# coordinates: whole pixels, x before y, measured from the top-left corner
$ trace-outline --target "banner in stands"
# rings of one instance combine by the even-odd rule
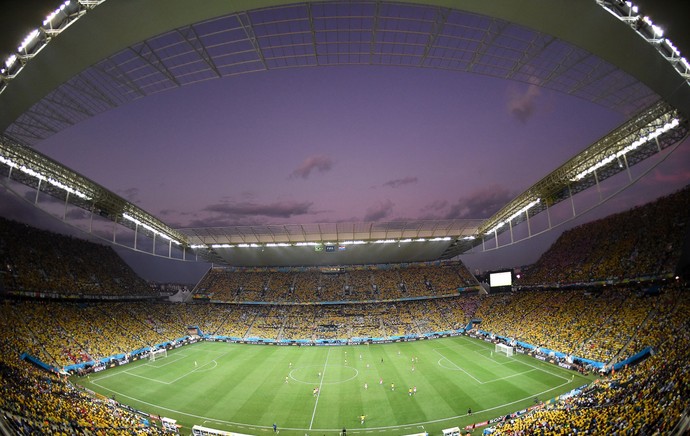
[[[531,344],[515,340],[512,338],[496,335],[492,333],[481,330],[478,330],[479,333],[489,338],[499,339],[507,343],[512,343],[517,346],[529,350],[534,353],[534,357],[543,361],[547,361],[547,358],[562,359],[568,361],[580,361],[584,365],[590,365],[597,369],[602,369],[605,365],[604,363],[571,355],[542,347],[537,347]],[[484,341],[492,341],[485,338]],[[517,349],[519,353],[520,348]]]
[[[330,301],[308,302],[266,301],[244,301],[240,302],[210,299],[209,302],[215,304],[223,304],[243,306],[249,305],[278,306],[304,306],[341,305],[372,304],[389,303],[407,301],[416,301],[457,297],[457,289],[452,292],[438,295],[400,298],[391,299],[367,300],[338,300]],[[195,293],[193,298],[205,299],[206,297],[210,298],[210,296],[205,294],[197,298]],[[473,288],[462,288],[465,290],[476,290]]]
[[[649,355],[653,355],[654,351],[652,347],[646,347],[638,353],[614,365],[613,364],[613,369],[617,371],[618,370],[629,364],[635,363],[641,360]]]
[[[465,333],[465,329],[452,330],[439,332],[427,333],[420,335],[410,335],[394,336],[383,338],[380,337],[370,338],[359,337],[346,339],[321,339],[313,340],[301,339],[297,340],[289,339],[276,340],[274,339],[252,338],[242,338],[218,335],[205,335],[201,337],[206,340],[221,342],[233,342],[245,344],[277,345],[282,346],[329,346],[355,344],[388,343],[427,340],[432,338],[436,338],[457,336]]]
[[[5,292],[8,295],[12,296],[45,299],[56,299],[60,300],[64,299],[71,300],[99,300],[120,301],[143,300],[158,300],[160,296],[142,295],[126,295],[128,296],[110,295],[82,294],[72,293],[39,292],[33,291],[30,292],[24,291],[10,290]]]
[[[174,340],[155,345],[152,347],[147,347],[135,350],[129,353],[123,353],[110,356],[100,359],[65,366],[62,371],[79,374],[84,374],[92,372],[98,372],[108,368],[112,368],[118,366],[126,364],[132,361],[140,360],[147,357],[148,353],[151,349],[160,349],[164,348],[168,349],[177,348],[183,345],[193,343],[197,341],[196,337],[185,336]],[[50,367],[34,357],[36,363],[44,367]]]

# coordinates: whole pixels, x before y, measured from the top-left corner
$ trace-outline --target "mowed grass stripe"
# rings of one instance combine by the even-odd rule
[[[447,417],[454,417],[462,414],[463,407],[467,408],[470,395],[465,393],[467,383],[465,379],[454,377],[455,373],[439,367],[437,363],[437,354],[432,351],[437,345],[437,341],[432,340],[415,343],[413,349],[416,358],[414,375],[417,388],[417,402],[423,409],[427,420],[436,419],[440,416]]]
[[[287,434],[304,435],[311,426],[313,432],[331,433],[347,427],[349,432],[373,431],[384,434],[402,434],[404,427],[424,425],[425,430],[432,432],[440,429],[477,421],[517,410],[531,404],[535,395],[545,400],[582,384],[588,379],[578,377],[570,384],[571,373],[525,356],[490,356],[494,345],[462,337],[390,344],[328,347],[282,347],[204,342],[169,352],[169,356],[157,362],[140,361],[93,376],[104,389],[100,389],[83,378],[77,381],[109,396],[108,388],[138,400],[118,399],[135,407],[176,419],[187,428],[197,424],[250,434],[270,431],[274,422]],[[321,385],[318,404],[311,391]],[[417,394],[411,397],[407,389],[417,385]],[[473,417],[465,417],[468,406],[473,409]],[[366,414],[366,422],[360,425],[359,416]],[[391,392],[390,383],[395,383],[396,389]]]
[[[252,359],[239,366],[234,367],[231,378],[235,384],[232,395],[229,413],[233,422],[251,423],[268,426],[272,425],[273,421],[278,420],[287,425],[287,418],[291,409],[287,405],[304,405],[296,401],[300,398],[294,388],[289,382],[285,384],[285,378],[289,373],[288,365],[284,361],[285,356],[278,347],[257,346],[258,352]],[[303,416],[308,409],[301,407],[297,416]]]

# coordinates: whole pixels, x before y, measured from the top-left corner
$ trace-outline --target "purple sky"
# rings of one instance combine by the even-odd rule
[[[486,218],[538,179],[621,122],[623,117],[580,100],[518,83],[442,71],[378,67],[335,67],[329,68],[274,71],[206,82],[153,96],[87,120],[40,143],[38,149],[178,227],[354,221],[388,221],[401,219]]]
[[[447,71],[392,67],[325,67],[263,72],[204,82],[155,95],[93,117],[38,144],[35,148],[131,201],[175,227],[199,227],[256,224],[309,223],[345,221],[391,221],[409,219],[486,218],[545,175],[623,122],[620,114],[579,99],[521,83]],[[686,143],[635,186],[585,217],[585,221],[637,205],[685,186],[690,180],[690,143]],[[549,236],[486,254],[475,253],[462,259],[472,267],[492,268],[533,262],[559,232],[550,232]],[[33,2],[15,1],[9,12],[21,14]],[[50,6],[29,23],[38,24],[54,3],[39,1]],[[674,40],[684,54],[687,40]],[[15,39],[20,40],[24,33],[21,28]],[[2,54],[7,46],[3,36]]]

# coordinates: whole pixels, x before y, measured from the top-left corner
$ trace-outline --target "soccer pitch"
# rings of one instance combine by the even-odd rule
[[[193,424],[251,435],[272,432],[274,422],[282,434],[333,434],[346,428],[348,433],[396,435],[420,433],[441,434],[441,429],[470,424],[522,409],[534,404],[535,398],[545,400],[587,383],[593,379],[523,355],[509,357],[493,352],[494,344],[466,337],[460,337],[388,344],[321,347],[293,347],[204,342],[169,351],[168,356],[154,361],[142,360],[86,377],[75,378],[76,383],[138,409],[178,420],[184,434],[190,434]]]

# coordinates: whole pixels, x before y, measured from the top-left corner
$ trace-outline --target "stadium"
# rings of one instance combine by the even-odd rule
[[[463,434],[685,434],[690,427],[689,350],[690,187],[682,176],[679,186],[595,219],[590,212],[610,205],[674,162],[682,168],[690,113],[690,65],[664,31],[631,2],[600,0],[573,4],[563,1],[510,2],[432,1],[209,2],[66,0],[25,37],[0,68],[0,171],[3,203],[0,230],[2,321],[0,364],[1,434],[193,434],[197,435],[322,434],[458,435]],[[458,213],[390,215],[399,202],[381,201],[364,213],[349,213],[372,192],[398,192],[443,171],[438,161],[425,176],[387,174],[378,182],[368,174],[382,173],[374,148],[346,178],[331,186],[323,175],[333,175],[348,162],[312,154],[301,163],[277,148],[259,149],[266,170],[251,165],[255,156],[233,147],[235,178],[211,179],[198,170],[184,173],[166,204],[122,194],[120,179],[147,185],[159,176],[116,171],[114,182],[104,175],[115,160],[92,170],[69,151],[85,132],[78,127],[107,131],[108,115],[150,110],[149,101],[173,107],[176,96],[201,94],[209,83],[242,83],[223,124],[262,107],[262,89],[274,75],[294,85],[292,73],[309,79],[382,69],[386,79],[407,83],[397,70],[433,72],[424,80],[476,76],[496,82],[518,83],[527,90],[511,113],[524,127],[533,115],[532,99],[546,90],[554,107],[562,96],[587,104],[589,127],[567,117],[555,129],[593,130],[569,155],[546,156],[509,196],[477,218]],[[213,181],[241,186],[241,177],[251,185],[309,191],[308,181],[323,185],[325,201],[218,202],[173,216],[166,207],[176,203],[195,204]],[[472,267],[473,256],[494,256],[546,236],[555,235],[535,261],[495,270]],[[247,116],[251,136],[275,140],[295,126],[268,119],[257,125]],[[442,182],[458,191],[471,169],[470,153],[442,155],[461,169]],[[143,140],[153,150],[159,141],[169,146],[154,159],[174,166],[173,139],[158,128]],[[433,156],[430,146],[418,155],[408,148],[381,154],[389,167],[404,167],[396,155]],[[162,280],[145,280],[136,260],[162,265]],[[390,108],[397,128],[425,129]],[[173,279],[184,269],[200,271],[192,283]],[[431,204],[439,185],[416,192]],[[324,103],[311,116],[339,117]],[[218,161],[221,157],[194,144],[198,155]],[[338,126],[334,143],[358,126]],[[309,104],[308,93],[301,90],[293,107]],[[363,118],[376,118],[375,106],[365,106]],[[415,95],[415,105],[442,118]],[[499,171],[480,171],[506,184]],[[339,201],[346,212],[328,215]],[[181,219],[201,211],[206,219]],[[146,149],[135,156],[147,163]]]

